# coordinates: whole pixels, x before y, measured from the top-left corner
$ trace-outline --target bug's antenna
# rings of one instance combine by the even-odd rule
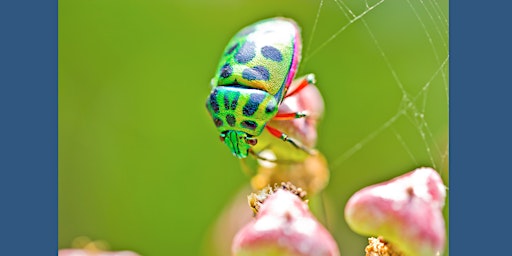
[[[270,159],[263,157],[255,152],[251,149],[250,148],[249,153],[252,155],[256,158],[260,160],[261,160],[274,163],[278,162],[278,160],[272,159]]]
[[[272,159],[266,158],[251,150],[249,150],[249,153],[259,160],[277,164],[293,164],[297,163],[296,161],[292,160]],[[307,153],[311,155],[315,154],[314,153],[314,151],[307,149],[308,151]]]

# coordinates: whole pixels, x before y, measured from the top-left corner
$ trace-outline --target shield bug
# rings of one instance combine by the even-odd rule
[[[310,74],[305,76],[291,85],[296,73],[301,56],[302,43],[300,33],[300,29],[296,22],[288,18],[276,17],[257,22],[242,29],[229,41],[219,62],[216,74],[211,81],[212,89],[206,101],[206,106],[220,134],[220,138],[228,147],[234,156],[241,159],[247,157],[250,152],[256,155],[250,148],[257,144],[257,137],[266,129],[272,135],[308,153],[309,149],[279,130],[267,124],[270,120],[290,120],[306,117],[306,112],[297,112],[283,113],[278,111],[283,99],[294,95],[310,84],[314,84],[314,75]]]

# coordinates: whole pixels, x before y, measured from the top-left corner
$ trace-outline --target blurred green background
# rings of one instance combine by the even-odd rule
[[[59,248],[70,247],[74,238],[81,236],[107,241],[112,250],[133,250],[143,255],[214,255],[210,230],[240,188],[248,184],[250,178],[242,172],[239,163],[219,141],[217,132],[203,105],[210,89],[209,83],[226,42],[241,28],[263,18],[283,15],[294,19],[301,25],[304,44],[303,58],[298,75],[314,72],[326,104],[326,112],[319,126],[318,148],[330,162],[331,179],[323,197],[333,213],[328,226],[338,243],[342,255],[363,255],[366,238],[353,233],[343,221],[344,204],[354,192],[368,185],[386,180],[420,166],[434,166],[448,185],[448,0],[430,1],[324,0],[319,12],[320,0],[145,0],[60,0],[59,5]]]

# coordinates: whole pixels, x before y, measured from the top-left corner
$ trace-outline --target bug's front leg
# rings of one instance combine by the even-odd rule
[[[277,138],[290,143],[291,144],[296,148],[302,150],[307,153],[311,155],[312,153],[313,155],[312,150],[304,146],[293,139],[289,137],[289,136],[275,128],[272,127],[268,125],[267,124],[266,128],[270,133],[271,134]]]

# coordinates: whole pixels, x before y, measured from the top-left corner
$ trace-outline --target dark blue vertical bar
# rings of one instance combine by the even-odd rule
[[[58,176],[57,163],[57,48],[57,1],[1,1],[0,6],[0,211],[0,255],[56,255],[57,249],[58,190],[57,185]]]
[[[450,0],[450,180],[450,255],[510,255],[508,248],[512,215],[511,205],[512,171],[512,66],[511,41],[510,1],[478,1]]]

